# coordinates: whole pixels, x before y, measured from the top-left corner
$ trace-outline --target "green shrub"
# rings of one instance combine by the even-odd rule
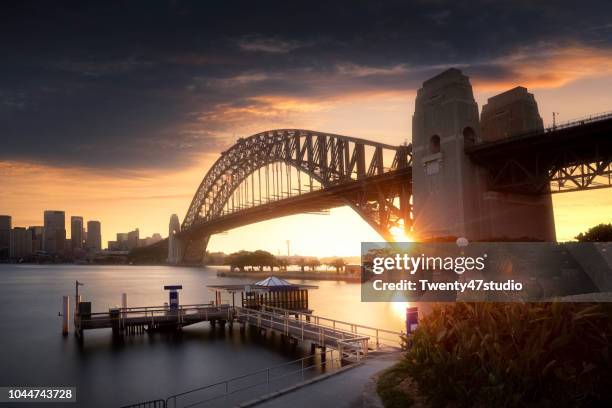
[[[610,358],[612,334],[612,309],[606,305],[558,303],[522,304],[492,303],[437,305],[431,313],[423,318],[412,340],[413,345],[406,355],[406,371],[417,383],[420,392],[432,406],[472,406],[505,407],[532,406],[545,407],[588,406],[612,401],[612,368]]]

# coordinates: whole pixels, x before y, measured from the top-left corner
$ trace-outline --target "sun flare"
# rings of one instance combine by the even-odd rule
[[[396,242],[413,242],[414,240],[412,236],[406,232],[403,228],[395,226],[397,227],[391,227],[390,232],[393,238]]]
[[[393,314],[400,318],[401,319],[405,319],[406,313],[406,309],[411,306],[409,302],[401,302],[395,301],[397,302],[391,302],[391,308],[393,312]]]

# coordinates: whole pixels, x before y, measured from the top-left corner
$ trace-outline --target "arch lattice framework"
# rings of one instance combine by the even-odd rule
[[[237,143],[221,155],[205,176],[194,196],[181,228],[183,235],[224,215],[224,208],[237,187],[257,170],[274,163],[284,163],[298,169],[319,182],[324,190],[353,183],[359,183],[361,194],[353,194],[346,197],[345,202],[361,215],[374,229],[387,239],[392,240],[391,228],[398,226],[408,231],[411,227],[411,173],[412,157],[410,145],[394,146],[351,137],[300,129],[281,129],[262,132],[249,137],[239,139]],[[370,181],[383,180],[387,182],[372,183],[376,191],[368,188]]]

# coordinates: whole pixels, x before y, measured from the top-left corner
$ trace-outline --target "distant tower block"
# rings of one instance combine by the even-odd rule
[[[464,153],[464,146],[479,142],[480,127],[477,107],[468,77],[462,74],[460,70],[452,68],[424,82],[422,88],[418,90],[413,119],[413,201],[416,233],[421,238],[446,237],[450,236],[477,239],[481,238],[481,198],[484,190],[480,181],[482,177],[479,170]]]
[[[516,238],[526,237],[547,241],[555,241],[555,228],[551,194],[547,194],[539,196],[496,192],[491,192],[484,193],[483,202],[484,212],[487,216],[483,223],[482,231],[485,238],[497,238],[501,237]],[[489,99],[487,104],[483,106],[481,121],[482,137],[484,141],[498,141],[519,134],[543,129],[543,121],[539,114],[537,103],[533,94],[529,93],[525,87],[517,87]]]
[[[510,136],[531,131],[543,130],[543,121],[539,114],[537,103],[533,94],[528,92],[526,88],[520,86],[488,99],[488,103],[483,106],[481,118],[481,130],[483,141],[494,141],[506,138]]]
[[[177,215],[173,214],[170,219],[169,225],[168,246],[168,255],[167,262],[170,264],[179,264],[182,260],[182,244],[179,239],[176,235],[180,232],[181,228],[179,220]]]

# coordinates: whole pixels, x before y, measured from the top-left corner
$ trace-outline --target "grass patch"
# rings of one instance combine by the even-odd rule
[[[408,376],[408,364],[406,360],[404,360],[383,372],[378,379],[377,388],[377,392],[386,408],[403,408],[411,406],[414,402],[411,397],[400,388],[400,385],[404,379]]]

